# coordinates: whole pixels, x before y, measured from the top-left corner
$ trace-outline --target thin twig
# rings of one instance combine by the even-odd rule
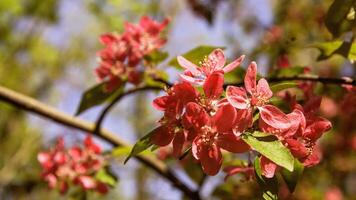
[[[356,86],[356,81],[355,79],[347,78],[339,78],[323,77],[308,75],[297,75],[299,76],[283,77],[278,77],[266,78],[269,83],[273,83],[287,81],[305,81],[320,82],[326,84],[330,84],[347,85],[351,85]],[[229,85],[238,86],[242,86],[243,84],[243,82],[240,82],[236,83],[229,83],[224,85],[224,87],[227,87]]]
[[[157,86],[145,86],[141,87],[137,87],[127,91],[128,92],[122,93],[120,94],[113,99],[108,106],[105,107],[96,121],[96,124],[93,134],[97,134],[101,128],[103,122],[105,118],[108,113],[112,108],[114,106],[124,97],[129,95],[140,91],[153,90],[161,90],[164,88]]]
[[[0,86],[0,100],[10,104],[24,110],[34,113],[41,116],[45,118],[66,126],[81,130],[85,132],[89,133],[93,132],[95,128],[95,124],[85,121],[67,114],[54,108],[40,102],[34,99],[4,87]],[[200,199],[199,193],[191,189],[177,178],[173,172],[162,162],[152,157],[141,155],[134,157],[139,161],[159,174],[164,177],[173,184],[176,188],[180,190],[187,196],[192,199]],[[130,146],[127,142],[123,140],[116,134],[104,129],[102,129],[95,135],[115,146],[119,146],[126,147]]]

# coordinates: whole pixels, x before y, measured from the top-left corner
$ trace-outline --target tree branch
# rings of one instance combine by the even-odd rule
[[[356,86],[356,81],[355,79],[347,78],[336,78],[322,77],[311,75],[298,75],[300,76],[282,77],[278,77],[266,78],[269,83],[273,83],[287,81],[303,81],[320,82],[326,84],[330,84],[347,85],[351,85]],[[224,85],[224,87],[227,87],[228,85],[239,86],[243,85],[244,83],[242,82],[238,82],[240,83],[229,83]]]
[[[0,100],[22,109],[36,114],[51,120],[60,124],[87,132],[92,133],[95,128],[95,124],[82,120],[76,117],[74,117],[42,103],[34,99],[1,86],[0,87]],[[200,199],[199,193],[191,189],[179,180],[175,175],[163,162],[156,159],[155,158],[141,155],[134,157],[139,161],[159,174],[164,177],[169,181],[177,188],[182,191],[185,195],[192,199]],[[102,129],[95,135],[115,146],[119,146],[124,147],[130,146],[127,142],[123,140],[114,133],[104,129]]]

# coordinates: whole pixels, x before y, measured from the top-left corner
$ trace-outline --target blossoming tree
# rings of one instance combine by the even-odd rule
[[[133,157],[168,180],[189,199],[201,199],[201,188],[208,176],[214,176],[218,179],[224,179],[217,174],[224,174],[226,183],[236,178],[243,183],[252,182],[258,184],[258,198],[269,199],[290,199],[303,173],[311,167],[317,168],[322,159],[322,151],[318,142],[334,126],[331,121],[320,114],[319,110],[324,94],[316,92],[316,83],[336,85],[347,93],[343,97],[342,104],[345,108],[354,107],[356,81],[349,77],[323,77],[312,74],[310,67],[295,67],[284,53],[277,58],[277,69],[265,77],[258,73],[257,63],[247,56],[239,55],[229,63],[223,47],[207,46],[199,46],[182,55],[174,55],[167,64],[168,52],[162,50],[167,41],[166,34],[170,22],[168,18],[158,21],[144,15],[137,24],[126,22],[122,32],[105,33],[99,37],[104,48],[97,53],[98,65],[94,71],[98,84],[84,92],[76,113],[77,116],[98,105],[105,105],[95,124],[89,124],[78,119],[56,111],[32,99],[5,88],[0,88],[1,100],[51,119],[62,124],[82,130],[87,133],[82,145],[67,146],[62,138],[58,138],[57,143],[51,148],[42,150],[37,157],[42,169],[41,177],[50,189],[58,190],[62,195],[72,192],[71,187],[83,192],[91,191],[105,195],[116,185],[118,177],[110,170],[112,153],[104,151],[92,138],[98,137],[116,146],[130,147],[130,151],[125,154],[126,158],[122,164],[126,164]],[[152,130],[142,137],[131,147],[118,136],[101,127],[106,116],[121,99],[128,95],[147,90],[159,91],[153,101],[151,106],[161,114]],[[169,167],[171,158],[193,179],[197,179],[197,188],[191,188]],[[354,59],[355,43],[353,34],[351,42],[344,41],[332,54],[337,53]],[[351,30],[333,24],[336,18],[327,14],[326,26],[335,37]],[[156,66],[161,63],[174,66],[179,70],[179,74],[169,74]],[[267,38],[272,43],[279,38],[279,30],[275,27]],[[190,174],[187,167],[195,166],[201,175],[197,178]],[[343,12],[337,10],[340,6],[336,0],[329,9],[333,12]]]

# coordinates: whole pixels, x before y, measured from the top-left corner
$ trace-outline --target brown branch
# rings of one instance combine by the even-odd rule
[[[95,124],[85,121],[67,114],[47,105],[44,104],[34,99],[1,86],[0,87],[0,100],[22,109],[36,114],[41,116],[45,118],[66,126],[81,130],[89,133],[93,132],[95,128]],[[163,162],[156,159],[148,156],[139,155],[134,157],[139,161],[159,174],[164,177],[169,181],[177,188],[182,191],[185,195],[192,199],[200,199],[199,193],[191,189],[179,180],[175,175]],[[124,147],[130,146],[127,142],[123,140],[114,133],[104,129],[102,129],[95,135],[115,146],[119,146]]]
[[[356,86],[356,81],[355,79],[347,78],[339,78],[323,77],[307,75],[298,75],[300,76],[282,77],[276,77],[266,78],[269,83],[274,83],[286,81],[303,81],[320,82],[324,84],[330,84],[347,85],[351,85]],[[237,82],[239,83],[229,83],[224,85],[224,87],[227,87],[229,85],[237,86],[241,86],[245,83],[241,82]]]

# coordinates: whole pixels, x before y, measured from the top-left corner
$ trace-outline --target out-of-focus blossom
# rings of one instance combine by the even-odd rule
[[[99,62],[99,66],[95,69],[95,73],[100,81],[106,82],[106,88],[109,93],[119,87],[123,82],[127,81],[136,85],[140,83],[142,78],[142,70],[138,69],[138,64],[142,61],[145,56],[162,47],[166,43],[166,39],[162,37],[161,33],[170,21],[167,19],[160,23],[146,16],[143,16],[138,24],[125,23],[125,30],[122,34],[108,33],[101,36],[100,41],[105,47],[104,49],[98,52]]]
[[[65,193],[68,189],[68,185],[72,183],[80,185],[85,190],[94,190],[100,193],[105,193],[109,190],[107,185],[95,179],[94,175],[105,166],[104,158],[101,154],[101,148],[93,142],[91,136],[87,136],[85,139],[83,148],[76,146],[66,149],[62,138],[58,139],[56,146],[48,151],[42,152],[38,154],[38,160],[42,167],[42,177],[48,184],[51,189],[59,189],[61,193]]]

